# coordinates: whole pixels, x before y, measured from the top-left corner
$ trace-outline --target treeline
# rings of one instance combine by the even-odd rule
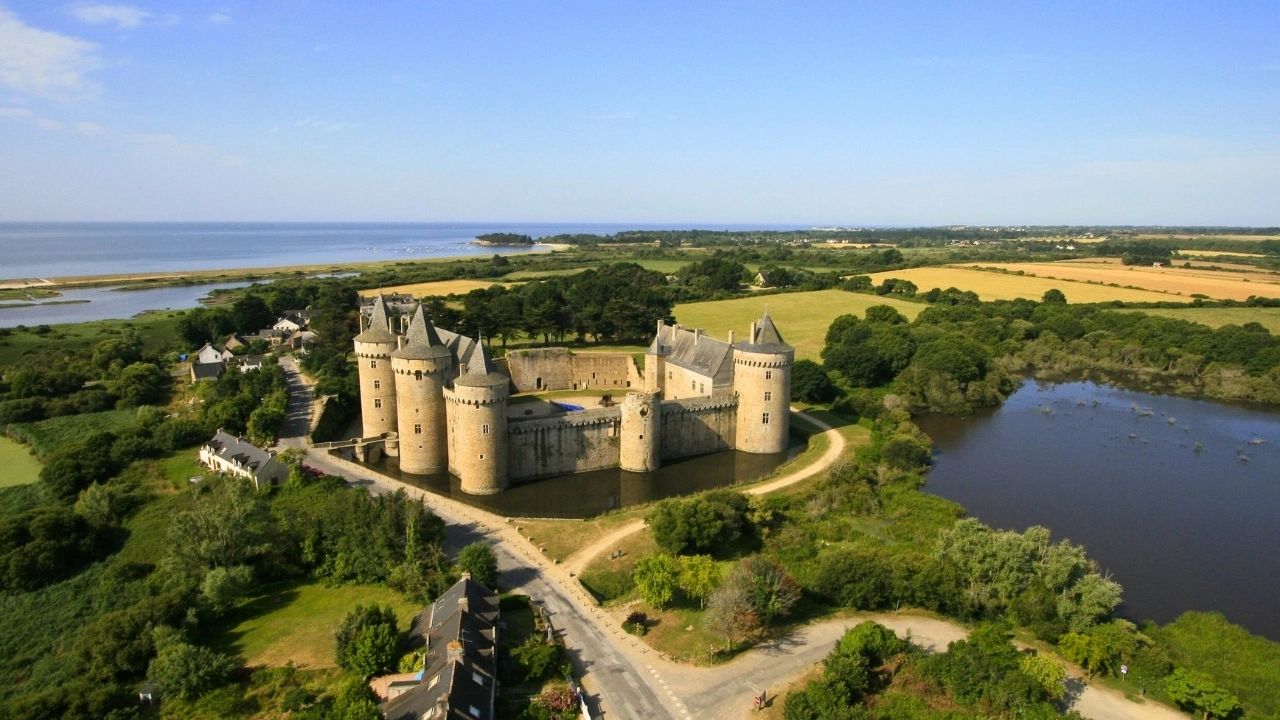
[[[557,343],[571,337],[579,342],[636,342],[651,339],[657,319],[670,320],[673,305],[664,274],[631,263],[613,263],[567,276],[557,276],[510,287],[500,285],[472,291],[462,296],[462,312],[451,311],[442,301],[436,300],[427,307],[439,326],[467,334],[499,339],[504,344],[522,335]]]
[[[1083,233],[1089,229],[1081,228],[1012,227],[1008,228],[947,227],[919,228],[811,229],[807,230],[632,230],[609,234],[563,234],[540,238],[541,242],[578,245],[647,244],[668,247],[702,247],[769,244],[838,242],[891,244],[908,247],[939,246],[956,241],[997,240],[1015,240],[1038,237],[1048,234]]]
[[[951,289],[924,294],[935,302],[911,323],[887,305],[869,308],[864,318],[841,316],[831,324],[822,353],[824,365],[848,389],[889,386],[915,410],[965,414],[977,408],[998,404],[1014,386],[1014,373],[1026,371],[1063,375],[1088,371],[1131,375],[1143,381],[1173,383],[1179,390],[1221,398],[1280,403],[1280,340],[1259,324],[1228,325],[1215,329],[1196,323],[1132,312],[1118,312],[1094,306],[1066,304],[1058,291],[1047,291],[1044,302],[1020,300],[979,303],[971,293]]]

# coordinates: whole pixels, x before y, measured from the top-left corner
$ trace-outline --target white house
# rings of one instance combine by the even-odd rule
[[[204,364],[208,364],[222,362],[225,358],[222,356],[224,351],[220,351],[207,343],[196,352],[196,362]]]
[[[272,326],[274,330],[279,330],[286,333],[291,333],[302,329],[303,325],[293,319],[286,317],[282,317]]]
[[[199,462],[215,472],[247,478],[254,482],[256,488],[265,485],[278,485],[288,477],[289,468],[275,458],[275,453],[259,448],[245,440],[219,429],[213,438],[202,445],[199,451]]]

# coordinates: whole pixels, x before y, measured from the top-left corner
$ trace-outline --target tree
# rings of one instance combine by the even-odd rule
[[[708,493],[702,496],[664,500],[658,503],[646,519],[659,546],[671,554],[679,554],[687,551],[704,552],[720,548],[736,541],[740,536],[749,504],[745,496],[740,493],[727,491]]]
[[[344,686],[337,695],[329,712],[325,717],[331,720],[382,720],[383,716],[378,708],[376,699],[366,682],[356,681]]]
[[[1042,302],[1046,304],[1056,304],[1065,305],[1067,301],[1065,294],[1060,290],[1056,288],[1051,288],[1042,295]]]
[[[230,609],[239,598],[243,596],[251,586],[253,577],[252,568],[243,565],[228,568],[218,567],[208,571],[201,583],[201,595],[215,612],[221,613]]]
[[[726,637],[726,650],[731,650],[740,640],[761,627],[760,618],[756,612],[750,588],[746,584],[739,582],[726,582],[714,591],[709,600],[706,621],[710,629]]]
[[[373,604],[367,606],[359,605],[345,615],[335,634],[337,664],[362,676],[367,677],[391,667],[397,655],[399,636],[394,610],[389,606]]]
[[[136,362],[122,369],[117,376],[106,383],[107,389],[118,398],[120,406],[137,406],[152,403],[161,399],[170,382],[170,378],[165,371],[155,364],[144,362]]]
[[[809,402],[824,403],[833,400],[838,393],[838,389],[831,381],[824,368],[817,363],[806,359],[802,359],[795,362],[792,368],[792,393],[795,398]]]
[[[680,567],[675,558],[665,553],[657,553],[643,558],[636,563],[632,576],[638,591],[643,599],[654,607],[661,608],[670,602],[678,585]]]
[[[753,613],[761,625],[767,625],[778,617],[787,615],[792,607],[800,599],[800,589],[793,579],[779,565],[758,555],[751,555],[742,559],[729,575],[720,589],[731,588],[734,598],[738,592],[745,593]],[[713,593],[712,600],[717,596]]]
[[[192,699],[211,689],[227,682],[237,664],[234,659],[205,647],[191,644],[171,636],[162,642],[157,637],[157,654],[148,667],[147,676],[156,686],[162,697],[168,696],[183,699]]]
[[[545,678],[560,657],[560,649],[557,645],[546,642],[541,634],[531,633],[521,644],[511,650],[511,658],[524,669],[526,680],[535,681]]]
[[[497,576],[497,562],[496,557],[488,544],[482,541],[476,541],[463,548],[458,554],[456,564],[461,571],[469,573],[473,580],[491,589],[496,588]]]
[[[1234,695],[1218,686],[1204,673],[1178,668],[1164,680],[1164,686],[1170,697],[1180,708],[1200,712],[1204,720],[1212,718],[1228,718],[1238,713],[1241,709],[1240,702]]]
[[[705,608],[706,601],[718,585],[720,578],[719,569],[712,557],[707,555],[680,556],[679,564],[678,586],[681,591],[690,598],[698,600],[700,608]]]
[[[274,324],[276,317],[261,298],[253,294],[249,294],[236,301],[231,307],[231,317],[236,331],[248,333],[270,327]]]
[[[1054,701],[1060,700],[1065,695],[1065,686],[1066,672],[1062,665],[1047,656],[1036,654],[1024,654],[1019,660],[1019,667],[1020,671],[1043,687],[1047,696]]]

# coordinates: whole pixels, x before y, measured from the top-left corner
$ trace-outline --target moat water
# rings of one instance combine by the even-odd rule
[[[962,504],[973,515],[995,527],[1021,530],[1031,525],[1046,525],[1056,537],[1084,545],[1091,556],[1125,588],[1123,614],[1133,619],[1166,622],[1187,610],[1215,610],[1254,633],[1280,641],[1280,413],[1216,402],[1136,392],[1085,382],[1050,384],[1028,381],[998,409],[966,419],[935,416],[921,418],[920,425],[936,442],[935,467],[929,472],[927,490]]]
[[[670,461],[653,473],[626,472],[616,468],[578,473],[522,482],[501,493],[488,496],[469,495],[460,491],[460,480],[446,473],[429,476],[414,475],[400,472],[395,458],[384,458],[369,465],[372,469],[433,493],[508,517],[586,518],[612,510],[647,503],[666,498],[755,481],[766,476],[804,448],[804,443],[793,436],[793,444],[787,452],[762,455],[729,450]]]

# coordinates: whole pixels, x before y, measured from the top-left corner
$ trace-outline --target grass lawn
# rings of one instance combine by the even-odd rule
[[[0,437],[0,469],[0,488],[29,484],[35,482],[38,478],[41,467],[41,463],[32,454],[29,448],[7,437]]]
[[[581,572],[580,579],[584,586],[598,598],[605,602],[626,597],[630,594],[632,586],[631,577],[636,562],[641,558],[657,552],[658,548],[650,529],[647,527],[640,531],[626,536],[613,548],[623,550],[623,556],[616,558],[609,558],[610,552],[602,552]]]
[[[122,430],[134,426],[136,422],[136,409],[124,409],[55,417],[32,423],[15,423],[11,426],[17,435],[28,441],[37,455],[44,457],[66,446],[84,439],[97,432]]]
[[[1115,271],[1099,284],[1080,281],[1035,276],[1029,267],[1024,275],[986,271],[970,267],[947,266],[943,267],[924,267],[875,273],[870,276],[877,285],[890,277],[911,281],[923,292],[936,287],[945,289],[951,287],[974,292],[984,301],[1024,298],[1039,301],[1046,290],[1057,288],[1062,291],[1070,303],[1093,303],[1117,300],[1141,302],[1179,301],[1181,297],[1172,293],[1107,286],[1106,281],[1123,285],[1138,285],[1141,278],[1127,277],[1117,274],[1125,271]],[[1064,264],[1063,269],[1052,273],[1055,277],[1064,277],[1071,269]],[[1010,269],[1016,269],[1016,264],[1005,264]],[[989,267],[997,264],[982,264]]]
[[[767,308],[785,340],[796,348],[796,358],[818,360],[830,323],[840,315],[855,314],[861,317],[869,306],[890,305],[912,320],[928,305],[891,298],[834,290],[810,291],[726,300],[679,304],[674,309],[675,318],[687,327],[702,327],[713,337],[724,339],[732,329],[738,339],[745,339],[752,322],[760,318]]]
[[[1220,308],[1206,307],[1204,308],[1157,308],[1134,310],[1148,314],[1199,323],[1215,328],[1230,324],[1242,325],[1249,322],[1256,322],[1264,326],[1274,334],[1280,334],[1280,308],[1250,308],[1246,307]]]
[[[401,630],[407,628],[422,607],[405,599],[398,593],[385,587],[355,585],[330,587],[317,583],[276,585],[240,606],[227,619],[227,630],[217,643],[223,649],[234,653],[251,666],[282,666],[291,661],[300,667],[323,668],[334,666],[334,633],[343,616],[357,604],[381,603],[390,605],[396,610]]]
[[[464,294],[473,290],[487,288],[499,283],[488,280],[477,280],[458,279],[452,280],[419,283],[361,290],[358,292],[361,296],[370,297],[380,294],[405,293],[417,298],[432,296],[443,296],[453,294]]]
[[[567,519],[563,520],[516,520],[520,531],[540,548],[545,555],[555,561],[560,562],[579,549],[588,546],[596,540],[630,521],[644,516],[649,511],[647,505],[623,511],[619,511],[584,520]]]

